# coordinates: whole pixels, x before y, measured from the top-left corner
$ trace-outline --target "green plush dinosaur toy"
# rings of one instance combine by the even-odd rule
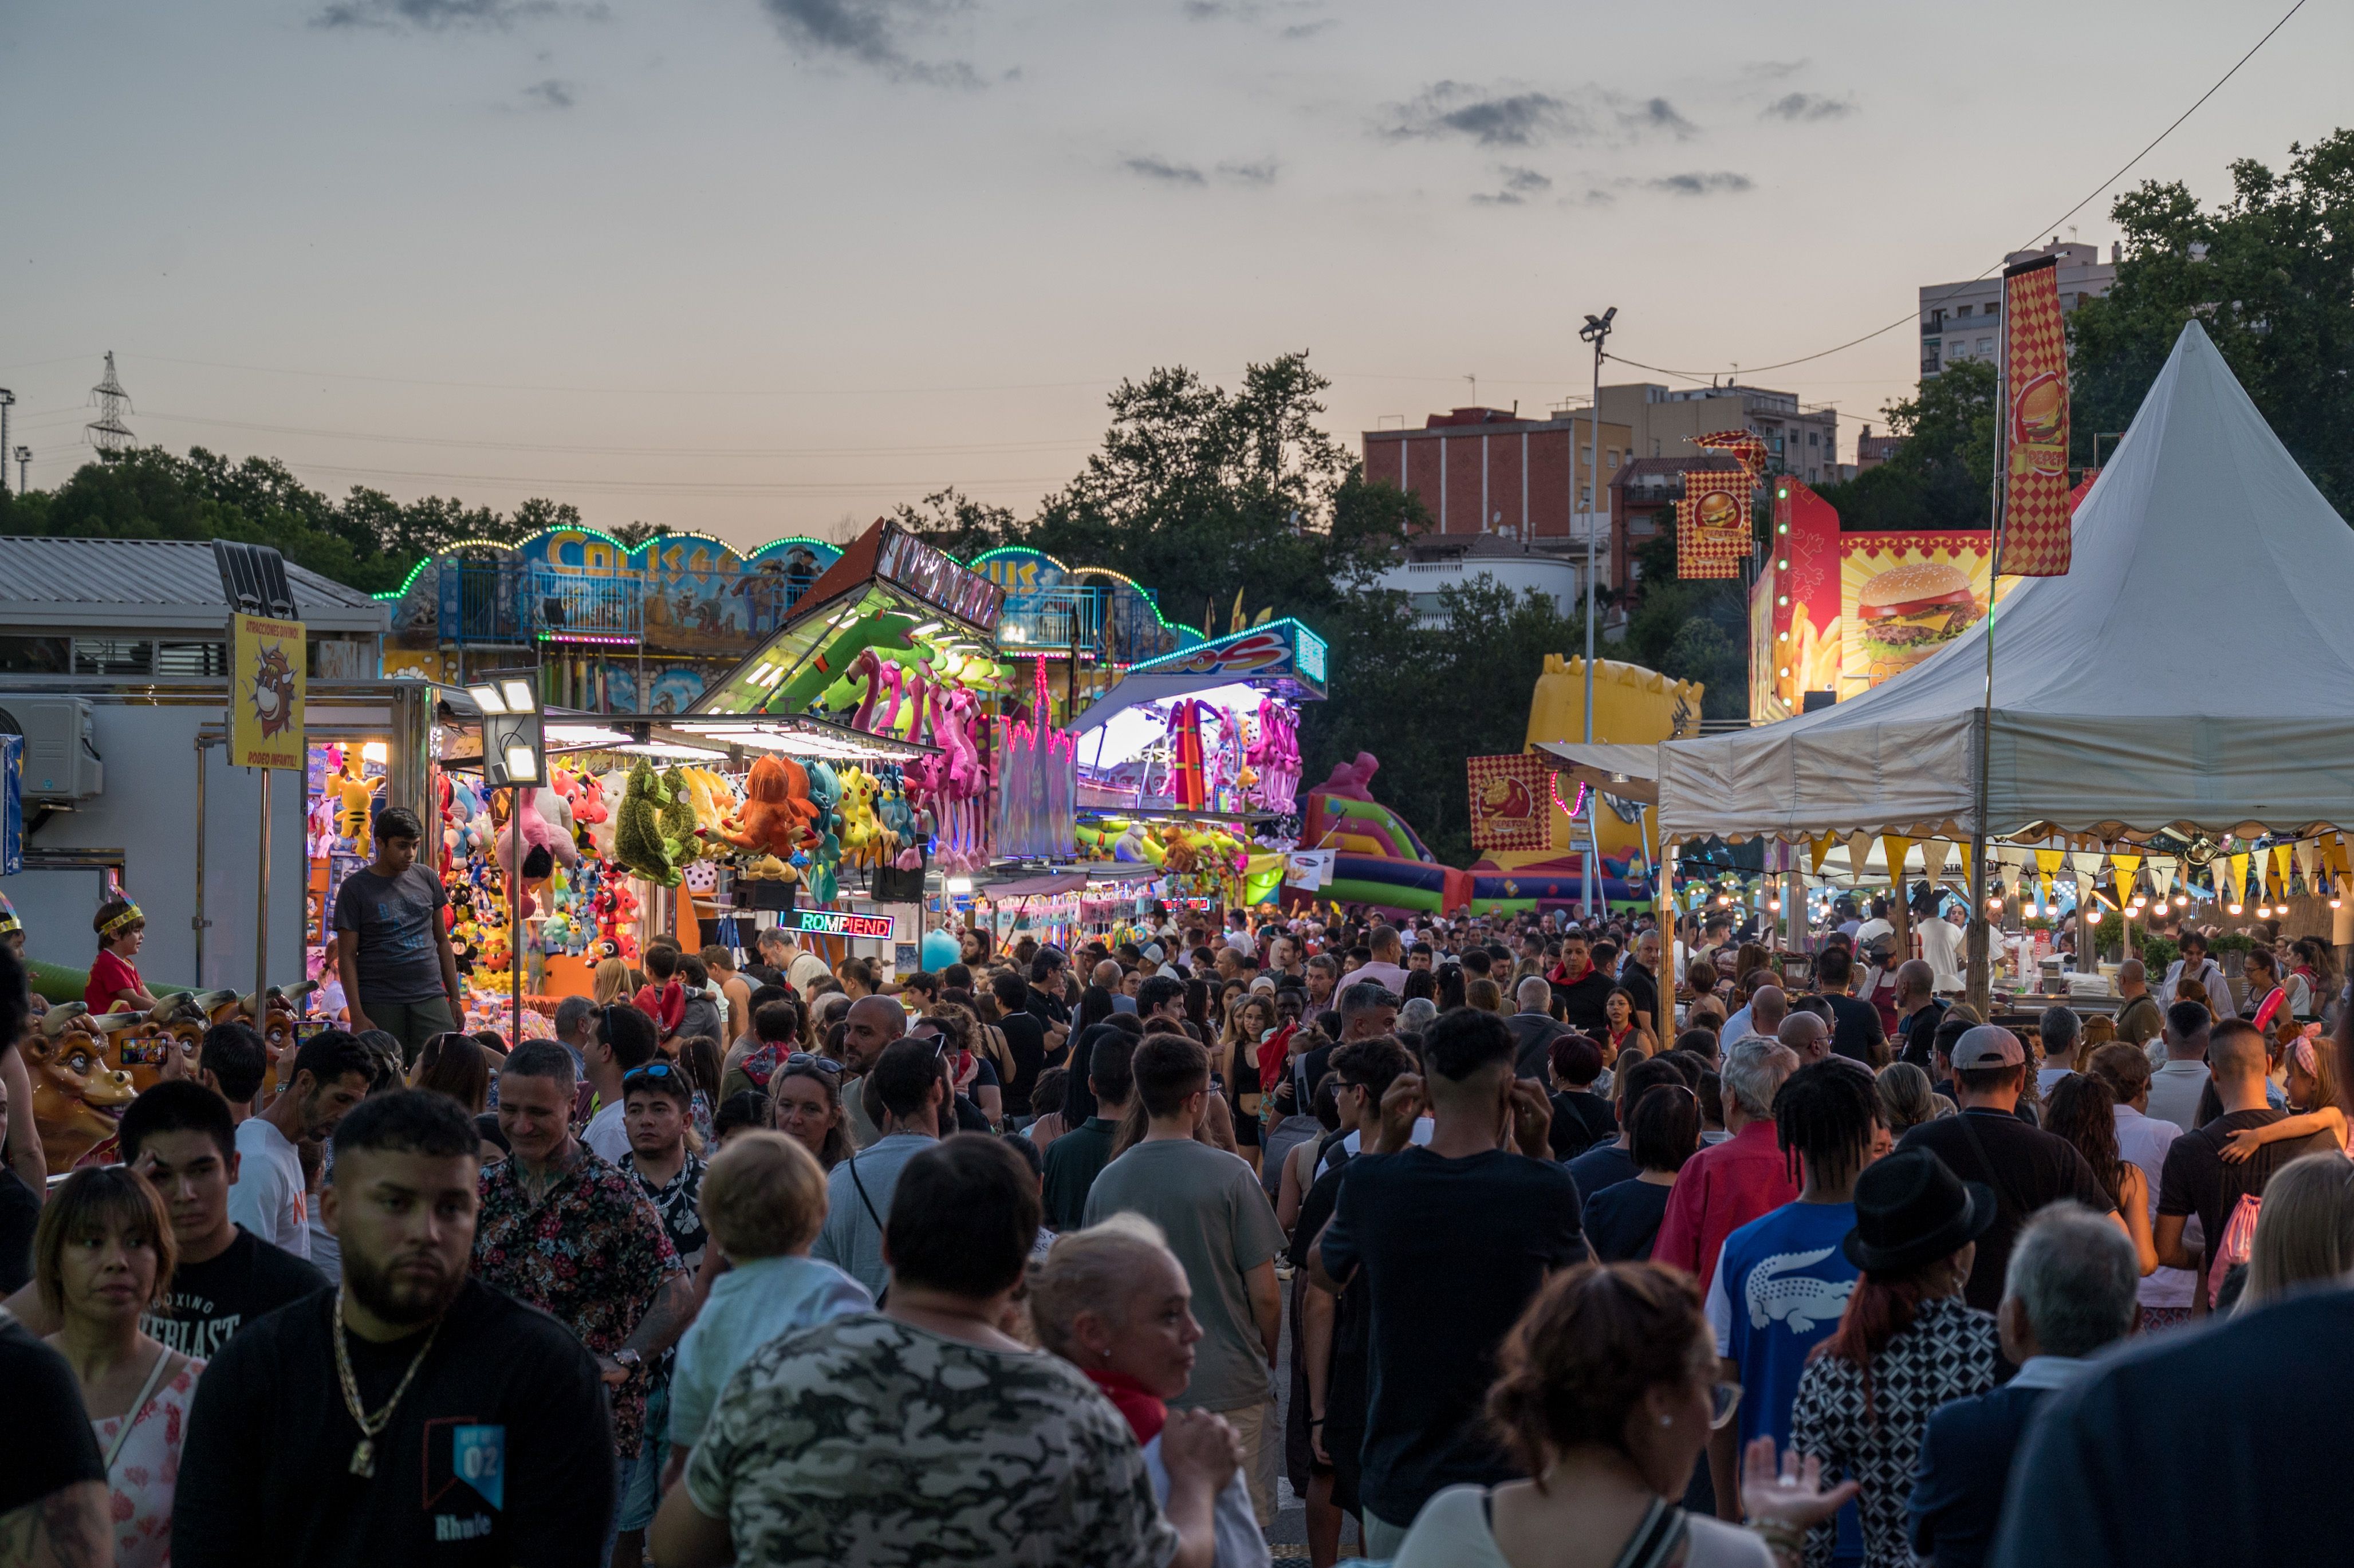
[[[679,797],[663,784],[647,761],[642,758],[631,769],[623,796],[617,811],[614,839],[615,857],[631,872],[663,886],[676,886],[683,878],[677,864],[676,841],[665,834],[663,815]]]

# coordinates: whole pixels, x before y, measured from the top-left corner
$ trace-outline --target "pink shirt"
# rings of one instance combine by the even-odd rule
[[[1709,1287],[1725,1240],[1734,1230],[1799,1197],[1799,1184],[1792,1180],[1772,1120],[1752,1120],[1729,1141],[1702,1149],[1678,1172],[1650,1260],[1681,1268],[1698,1280],[1704,1293]]]

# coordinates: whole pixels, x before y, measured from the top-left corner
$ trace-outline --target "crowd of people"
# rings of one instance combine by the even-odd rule
[[[2264,1497],[2327,1464],[2308,1437],[2327,1401],[2354,1238],[2335,984],[2267,952],[2231,977],[2192,950],[2156,986],[2128,964],[2119,1010],[2005,1028],[1949,998],[1942,938],[1899,960],[1883,911],[1837,923],[1804,966],[1735,939],[1730,920],[1372,919],[1245,912],[1186,920],[1153,917],[1071,951],[964,930],[957,962],[890,980],[766,929],[748,954],[656,943],[557,1009],[551,1040],[434,1030],[427,950],[407,1002],[355,966],[368,1013],[274,1054],[245,1024],[222,1023],[122,1111],[114,1155],[48,1188],[15,1073],[1,1181],[0,1563],[915,1563],[1265,1564],[1284,1497],[1300,1499],[1311,1563],[1759,1565],[2320,1560],[2335,1532]],[[19,1041],[36,1004],[0,944],[0,1041]],[[136,928],[119,920],[106,983],[136,988]]]

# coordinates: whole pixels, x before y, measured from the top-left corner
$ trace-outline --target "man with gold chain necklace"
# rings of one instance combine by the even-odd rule
[[[204,1568],[266,1562],[303,1567],[385,1563],[523,1565],[586,1563],[600,1550],[611,1510],[611,1424],[596,1362],[565,1326],[469,1277],[478,1215],[479,1139],[471,1118],[453,1100],[427,1091],[398,1090],[365,1100],[340,1123],[322,1218],[342,1247],[343,1284],[249,1323],[214,1357],[192,1409],[174,1508],[174,1560]]]

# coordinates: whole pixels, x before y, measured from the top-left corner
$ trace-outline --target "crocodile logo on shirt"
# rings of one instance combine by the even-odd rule
[[[1748,1275],[1743,1287],[1753,1329],[1763,1330],[1774,1319],[1783,1320],[1794,1334],[1806,1335],[1821,1324],[1835,1321],[1842,1312],[1854,1286],[1853,1279],[1836,1281],[1800,1275],[1794,1271],[1808,1268],[1829,1256],[1834,1249],[1829,1247],[1802,1253],[1774,1255],[1761,1261]]]

